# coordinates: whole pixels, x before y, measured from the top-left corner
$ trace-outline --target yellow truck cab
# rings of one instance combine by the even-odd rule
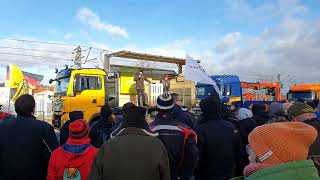
[[[108,78],[107,74],[104,70],[100,69],[73,69],[67,68],[57,72],[56,79],[50,80],[51,82],[56,81],[55,85],[53,99],[53,122],[52,122],[55,127],[60,127],[63,123],[69,119],[69,112],[79,110],[84,113],[84,120],[90,123],[90,124],[100,118],[100,112],[101,106],[105,105],[108,101],[107,90],[107,84],[113,84],[108,82]]]

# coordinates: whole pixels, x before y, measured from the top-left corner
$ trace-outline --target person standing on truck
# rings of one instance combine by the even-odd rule
[[[0,179],[3,180],[15,179],[22,180],[45,180],[47,176],[47,169],[49,160],[52,152],[58,147],[58,142],[53,127],[46,122],[37,120],[33,115],[35,110],[35,101],[32,95],[26,94],[20,96],[15,102],[14,106],[17,116],[14,120],[7,120],[0,124]]]
[[[145,99],[145,92],[144,85],[144,81],[148,81],[146,82],[150,83],[152,82],[148,80],[148,79],[144,77],[143,70],[139,70],[137,74],[135,75],[134,80],[135,82],[136,80],[136,86],[138,98],[138,105],[141,106],[141,99],[142,97],[142,102],[143,106],[147,106]]]
[[[162,78],[161,82],[163,85],[163,93],[169,93],[170,87],[170,83],[169,76],[167,75],[165,75],[163,79]]]

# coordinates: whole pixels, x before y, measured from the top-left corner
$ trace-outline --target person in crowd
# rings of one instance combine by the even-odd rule
[[[271,121],[274,118],[282,117],[286,117],[286,112],[284,108],[282,103],[276,102],[272,102],[274,103],[270,104],[268,111],[268,114]]]
[[[290,102],[285,102],[287,103],[283,103],[283,108],[285,109],[286,115],[287,113],[288,109],[294,104]]]
[[[309,153],[309,158],[311,158],[315,163],[319,173],[320,174],[320,126],[320,121],[318,120],[313,108],[305,103],[298,102],[291,106],[288,110],[288,116],[291,121],[296,122],[304,122],[304,123],[312,126],[317,129],[318,135],[316,141],[311,145]]]
[[[101,113],[100,111],[101,117],[97,122],[93,123],[90,129],[89,136],[91,140],[91,143],[94,147],[99,148],[103,145],[103,143],[110,139],[111,130],[113,125],[115,121],[115,117],[111,109],[108,105],[105,105],[101,107]]]
[[[196,122],[195,116],[193,115],[191,111],[192,111],[191,108],[192,107],[182,106],[181,107],[181,108],[184,113],[186,117],[186,119],[190,119],[188,120],[192,122],[192,126],[191,124],[190,122],[191,127],[190,128],[194,129],[194,126]]]
[[[35,101],[32,95],[25,94],[27,95],[22,95],[15,101],[14,105],[17,117],[13,120],[4,121],[0,126],[0,179],[7,180],[19,179],[24,180],[45,180],[47,176],[47,170],[48,164],[51,154],[59,145],[52,126],[45,122],[37,120],[33,115],[35,108]]]
[[[315,112],[315,114],[316,114],[318,119],[320,119],[320,113],[318,108],[319,104],[319,99],[314,99],[316,100],[308,101],[307,104],[313,108]]]
[[[66,143],[54,151],[50,159],[49,163],[47,180],[64,180],[69,178],[72,179],[76,179],[87,180],[91,167],[94,157],[99,149],[94,148],[90,143],[90,138],[88,137],[89,131],[89,125],[85,121],[81,120],[76,120],[69,124],[69,137]]]
[[[264,124],[269,121],[268,109],[266,104],[253,104],[252,109],[253,114],[253,118],[256,122],[257,126],[260,126]]]
[[[273,123],[260,126],[254,129],[249,136],[249,145],[247,148],[249,155],[250,163],[244,170],[244,177],[234,178],[233,180],[247,179],[254,180],[268,179],[277,180],[299,180],[303,179],[314,180],[319,179],[316,168],[311,160],[307,160],[308,153],[310,145],[315,141],[318,132],[312,127],[306,124],[299,122],[282,122],[280,123]]]
[[[143,70],[139,70],[137,74],[135,75],[134,80],[135,82],[136,80],[136,85],[138,100],[138,105],[141,106],[141,99],[142,97],[142,102],[143,106],[147,106],[145,98],[145,92],[144,81],[148,81],[146,82],[151,83],[151,81],[144,77]]]
[[[158,113],[156,116],[154,121],[150,124],[152,130],[159,133],[159,137],[165,146],[167,150],[169,158],[170,164],[171,180],[179,180],[177,179],[185,180],[189,180],[193,175],[196,164],[198,157],[198,152],[196,144],[197,140],[197,137],[194,131],[193,131],[186,125],[181,123],[176,119],[173,118],[172,111],[174,106],[174,102],[172,97],[168,94],[163,94],[157,97],[157,103]]]
[[[256,126],[256,123],[252,117],[253,117],[253,112],[248,109],[244,108],[240,108],[237,113],[237,116],[236,127],[239,129],[241,138],[243,152],[244,158],[243,156],[244,164],[244,165],[248,165],[249,163],[246,152],[246,145],[248,145],[248,137],[249,135]]]
[[[163,93],[169,93],[170,87],[170,80],[168,75],[165,75],[163,79],[162,78],[161,82],[163,85]]]
[[[194,119],[190,114],[183,111],[182,108],[183,105],[181,99],[177,93],[173,93],[169,95],[173,98],[174,104],[173,111],[173,117],[179,121],[179,122],[184,124],[191,128],[192,129],[194,129]]]
[[[157,137],[158,133],[152,133],[145,119],[146,111],[144,108],[133,105],[128,105],[123,111],[123,120],[119,129],[116,133],[114,137],[109,140],[101,147],[94,160],[88,180],[124,180],[128,179],[137,180],[170,180],[170,169],[167,151],[165,147]]]
[[[230,122],[236,126],[237,124],[238,119],[237,118],[235,114],[236,113],[233,113],[231,109],[230,110],[231,106],[230,107],[226,104],[222,104],[221,107],[222,108],[221,111],[221,118]]]
[[[67,140],[69,137],[69,127],[70,123],[71,123],[76,120],[83,119],[83,112],[81,111],[73,111],[69,113],[69,120],[65,122],[62,126],[60,130],[60,145],[61,145],[65,144]]]
[[[228,121],[221,118],[221,104],[219,96],[211,96],[204,99],[200,102],[200,107],[202,111],[203,120],[201,124],[196,127],[196,132],[198,136],[198,141],[199,157],[198,166],[195,175],[195,180],[223,180],[231,178],[242,174],[243,166],[243,152],[241,144],[241,139],[239,131],[232,123]]]

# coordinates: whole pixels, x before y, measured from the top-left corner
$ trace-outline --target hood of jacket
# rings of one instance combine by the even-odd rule
[[[314,180],[319,180],[319,178],[317,170],[314,165],[314,163],[310,160],[303,160],[299,161],[296,161],[288,163],[281,164],[274,166],[264,168],[257,171],[249,176],[244,178],[246,180],[263,180],[267,179],[280,180],[299,180],[303,179]]]
[[[282,117],[286,116],[286,113],[284,108],[282,104],[277,102],[272,103],[269,107],[268,114],[271,119],[274,118],[280,117],[284,116]]]
[[[252,110],[251,112],[249,109],[244,108],[240,108],[237,114],[238,121],[239,120],[246,120],[244,119],[252,118],[253,116]]]
[[[252,106],[252,110],[253,116],[268,117],[267,108],[268,107],[264,104],[255,104]]]
[[[97,149],[93,147],[90,143],[90,139],[89,138],[78,140],[68,138],[67,143],[60,147],[63,152],[61,157],[63,162],[65,163],[65,167],[80,167],[88,161],[90,157],[90,156],[87,155],[93,152],[91,151],[96,151]],[[81,153],[76,153],[68,151],[65,149],[67,145],[77,147],[80,152]]]

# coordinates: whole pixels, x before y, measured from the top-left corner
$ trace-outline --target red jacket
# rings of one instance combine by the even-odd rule
[[[96,154],[98,150],[91,145],[89,145],[90,141],[90,139],[88,138],[80,140],[76,140],[72,139],[69,138],[66,144],[60,147],[54,151],[49,162],[48,173],[47,180],[63,180],[63,176],[65,168],[77,168],[80,172],[80,173],[82,180],[87,180],[91,167],[94,157]],[[77,154],[78,153],[73,153],[66,150],[68,146],[79,147],[81,147],[76,150],[78,150],[82,149],[81,153]],[[86,146],[86,145],[89,147],[84,148],[82,148]],[[75,149],[74,147],[73,150]]]

